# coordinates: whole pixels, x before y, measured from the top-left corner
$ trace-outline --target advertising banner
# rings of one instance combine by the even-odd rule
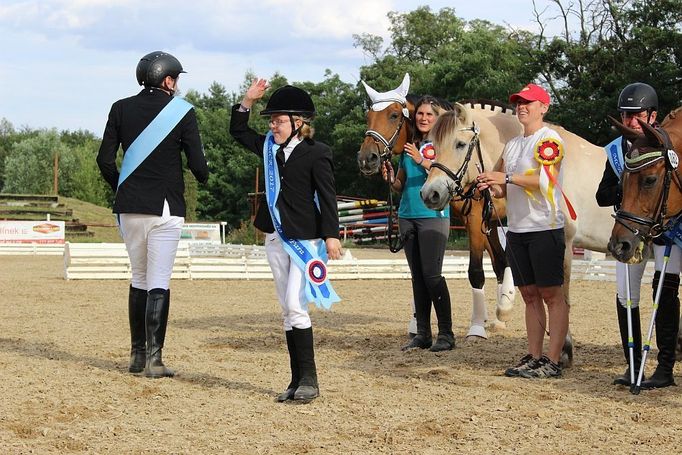
[[[0,243],[27,243],[50,244],[64,244],[65,238],[65,221],[0,221]]]
[[[203,242],[216,243],[220,244],[221,242],[220,224],[215,223],[185,223],[183,226],[181,236],[181,241],[196,242]]]

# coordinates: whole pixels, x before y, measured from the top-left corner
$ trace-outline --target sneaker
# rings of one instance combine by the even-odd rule
[[[555,378],[561,377],[562,373],[561,367],[557,364],[551,361],[548,357],[543,355],[538,361],[536,361],[532,368],[519,371],[519,375],[524,378],[536,378],[538,379]]]
[[[505,376],[510,377],[517,377],[520,375],[520,371],[529,368],[537,362],[537,360],[533,358],[532,354],[527,354],[521,358],[519,362],[513,367],[507,368],[504,373]]]

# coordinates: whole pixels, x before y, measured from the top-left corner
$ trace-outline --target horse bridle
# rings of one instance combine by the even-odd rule
[[[474,121],[471,127],[460,128],[458,131],[468,131],[473,132],[474,136],[470,142],[464,159],[458,170],[454,172],[442,163],[436,162],[431,162],[431,168],[435,168],[440,170],[446,174],[448,178],[452,180],[455,185],[447,185],[450,198],[458,197],[464,204],[462,214],[467,216],[471,208],[471,200],[475,199],[475,195],[476,185],[470,184],[467,189],[461,184],[473,156],[474,149],[476,150],[478,159],[481,167],[480,172],[484,172],[484,165],[480,143],[480,129]],[[482,215],[484,226],[488,226],[492,215],[493,205],[489,190],[482,193],[485,202]],[[488,228],[483,227],[483,232],[487,235],[491,232]]]
[[[671,163],[677,156],[671,145],[670,140],[664,130],[659,129],[663,134],[666,143],[665,146],[667,150],[652,151],[633,158],[625,155],[625,172],[636,173],[653,165],[660,160],[665,160],[666,173],[664,177],[663,188],[656,206],[657,207],[654,217],[639,216],[619,208],[613,216],[615,220],[643,241],[647,242],[658,237],[668,230],[673,228],[678,222],[679,213],[671,217],[665,225],[663,221],[667,218],[667,204],[671,183],[674,179],[678,187],[682,192],[682,184],[676,163]],[[628,223],[633,223],[649,228],[644,231],[633,227]]]
[[[474,149],[476,149],[479,162],[483,166],[482,154],[480,144],[480,129],[475,123],[470,127],[462,128],[457,131],[469,131],[473,132],[474,136],[470,142],[465,158],[458,170],[454,172],[449,168],[441,163],[435,162],[431,163],[431,168],[435,168],[442,171],[454,182],[454,186],[447,185],[451,197],[458,196],[463,199],[468,199],[472,197],[473,192],[471,189],[466,193],[462,185],[462,181],[472,157]]]
[[[395,102],[402,106],[400,122],[391,136],[388,140],[380,133],[374,130],[368,129],[365,133],[365,137],[370,137],[376,144],[379,151],[380,161],[380,167],[386,161],[390,160],[393,152],[394,147],[400,132],[405,122],[405,118],[409,118],[406,102],[404,100],[396,98],[388,98],[375,101],[370,108],[376,104],[388,102],[390,103]],[[394,219],[396,217],[391,186],[392,182],[388,180],[388,196],[389,212],[387,224],[387,238],[389,249],[392,253],[396,253],[402,249],[408,234],[395,236],[393,232]]]
[[[380,157],[383,162],[390,158],[394,146],[397,140],[399,133],[403,126],[406,117],[405,112],[407,109],[407,105],[403,100],[395,98],[393,98],[379,100],[371,105],[373,106],[378,103],[391,102],[399,103],[402,107],[402,112],[401,119],[396,129],[388,141],[381,133],[374,130],[368,129],[365,133],[365,137],[369,136],[377,145],[377,147],[380,151]],[[383,151],[381,148],[383,145]]]

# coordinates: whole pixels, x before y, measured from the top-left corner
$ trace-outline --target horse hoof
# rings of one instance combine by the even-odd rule
[[[504,322],[498,319],[497,319],[493,321],[490,321],[487,328],[495,332],[502,331],[506,330],[507,328],[506,322]]]
[[[487,340],[487,337],[483,337],[474,335],[467,335],[465,338],[465,342],[468,344],[483,342],[483,341]]]
[[[485,327],[477,325],[472,325],[469,330],[469,331],[466,336],[466,340],[475,339],[484,339],[484,340],[488,338],[485,328]]]
[[[513,309],[513,301],[504,303],[503,302],[499,302],[496,307],[496,313],[497,319],[501,322],[506,322],[510,320],[512,315]]]

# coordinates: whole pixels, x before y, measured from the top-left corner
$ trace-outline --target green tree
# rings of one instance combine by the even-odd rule
[[[355,45],[376,59],[370,64],[361,68],[361,78],[378,90],[386,90],[396,87],[406,72],[411,75],[411,92],[418,95],[429,94],[453,101],[478,98],[506,101],[508,95],[537,76],[537,67],[528,63],[525,47],[533,35],[519,32],[516,39],[510,39],[510,32],[502,27],[483,20],[465,21],[455,15],[455,9],[445,8],[433,13],[429,7],[421,7],[408,13],[389,13],[391,40],[382,54],[378,49],[382,39],[368,35],[355,35]]]
[[[606,115],[617,115],[616,106],[618,94],[625,85],[638,81],[649,83],[657,90],[659,97],[659,114],[664,114],[679,105],[682,86],[682,70],[680,66],[682,54],[682,0],[633,0],[629,2],[610,1],[581,3],[552,0],[549,9],[535,15],[542,31],[528,49],[528,58],[537,62],[540,79],[550,89],[555,101],[552,118],[560,124],[597,144],[607,143],[614,135]],[[565,28],[558,36],[546,37],[543,28],[551,16],[557,16]]]
[[[60,159],[60,174],[59,191],[61,195],[103,206],[109,206],[113,200],[113,193],[111,189],[101,176],[99,169],[96,162],[96,158],[99,148],[99,141],[89,136],[78,142],[66,149]]]
[[[3,192],[13,193],[53,194],[53,179],[54,157],[55,153],[65,156],[67,149],[61,142],[56,129],[51,130],[42,130],[34,137],[30,137],[13,144],[9,153],[5,159],[5,176]]]

